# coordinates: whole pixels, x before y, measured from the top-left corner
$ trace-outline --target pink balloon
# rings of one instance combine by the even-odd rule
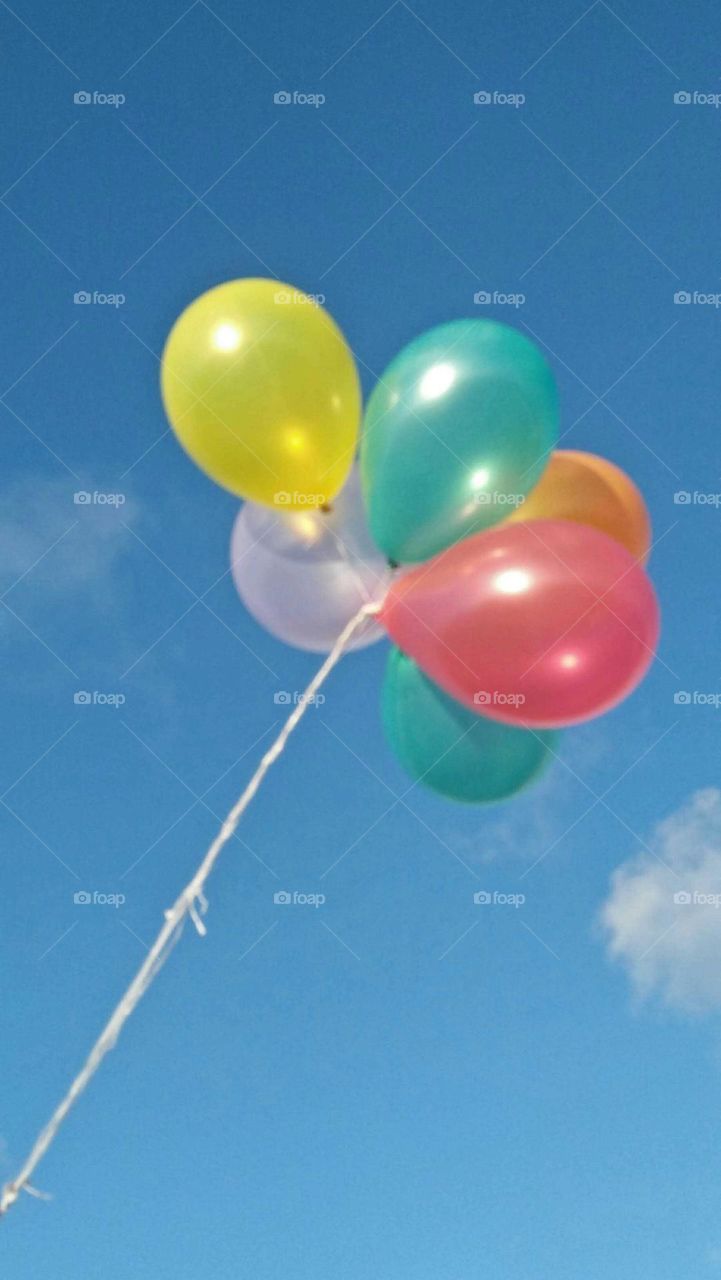
[[[505,723],[550,728],[581,722],[604,712],[622,700],[639,682],[654,656],[660,620],[654,590],[645,572],[624,547],[596,529],[565,521],[538,520],[505,525],[471,536],[392,582],[379,617],[393,641],[448,693],[478,712]]]

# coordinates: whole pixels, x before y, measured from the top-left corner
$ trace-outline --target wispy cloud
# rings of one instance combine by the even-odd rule
[[[111,570],[118,558],[126,552],[128,539],[122,523],[134,514],[134,505],[126,494],[115,494],[110,488],[87,482],[83,488],[72,480],[26,477],[6,487],[0,512],[0,594],[22,583],[42,586],[43,590],[63,594],[92,587]]]
[[[696,792],[682,807],[657,826],[648,844],[655,854],[645,853],[622,864],[612,877],[611,892],[601,911],[601,923],[606,935],[609,955],[626,969],[635,992],[642,997],[656,996],[669,1006],[686,1012],[701,1013],[721,1009],[721,791],[715,787]]]
[[[555,754],[546,772],[526,789],[506,802],[486,808],[453,811],[453,819],[444,832],[446,839],[474,865],[505,864],[514,875],[554,857],[565,857],[574,849],[577,838],[575,820],[593,801],[594,797],[578,780],[579,776],[590,777],[609,748],[609,742],[597,730],[592,734],[581,729],[574,732],[571,772],[563,762],[567,750],[563,735],[554,748]]]

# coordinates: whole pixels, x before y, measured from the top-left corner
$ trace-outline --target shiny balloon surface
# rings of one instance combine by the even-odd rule
[[[331,501],[347,479],[356,446],[361,411],[360,388],[354,360],[342,334],[330,315],[300,290],[270,279],[239,279],[221,285],[200,296],[181,314],[170,333],[162,359],[161,380],[165,410],[177,437],[198,466],[234,494],[276,508],[305,510]]]
[[[506,799],[520,791],[543,772],[552,759],[560,736],[552,730],[533,731],[500,723],[473,711],[452,698],[430,680],[410,658],[394,647],[389,656],[383,690],[383,720],[387,738],[399,761],[414,780],[448,798],[465,803],[490,803]]]
[[[594,529],[566,521],[534,521],[502,526],[463,541],[425,565],[407,572],[390,587],[380,617],[391,637],[440,687],[472,709],[480,706],[489,717],[509,723],[542,727],[559,727],[590,719],[617,704],[638,684],[653,658],[659,631],[658,608],[653,588],[644,570],[621,545]]]
[[[361,463],[364,489],[373,537],[390,558],[399,563],[421,562],[469,534],[496,524],[510,514],[541,476],[557,437],[558,421],[557,393],[553,375],[540,350],[517,329],[488,319],[458,320],[433,329],[414,340],[393,360],[373,391],[366,410],[361,435]]]

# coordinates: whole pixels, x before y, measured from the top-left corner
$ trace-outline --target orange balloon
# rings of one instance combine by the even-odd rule
[[[586,452],[558,450],[552,453],[547,467],[537,485],[508,519],[509,523],[540,519],[567,520],[593,527],[605,533],[627,548],[637,561],[645,562],[650,551],[651,527],[648,511],[637,487],[621,469],[606,459]]]

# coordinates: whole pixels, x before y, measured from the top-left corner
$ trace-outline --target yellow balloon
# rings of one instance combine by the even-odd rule
[[[636,559],[645,562],[650,552],[651,538],[650,517],[640,492],[625,472],[605,458],[579,451],[556,450],[551,456],[547,467],[536,486],[508,519],[514,522],[523,522],[534,519],[565,519],[597,528],[625,546]]]
[[[355,362],[343,335],[328,313],[301,291],[271,279],[240,279],[217,286],[199,297],[180,315],[169,335],[161,362],[161,384],[165,410],[177,437],[195,462],[218,483],[239,496],[273,507],[303,509],[328,503],[343,486],[353,461],[361,412],[361,394]]]

